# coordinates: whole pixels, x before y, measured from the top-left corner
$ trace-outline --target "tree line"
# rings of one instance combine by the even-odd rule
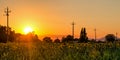
[[[40,40],[39,40],[37,35],[35,34],[33,33],[35,32],[31,32],[26,35],[25,35],[18,33],[14,33],[16,32],[9,27],[8,30],[9,28],[8,33],[8,38],[9,38],[7,42],[7,27],[5,26],[0,25],[0,41],[1,43],[12,42],[31,42],[29,41],[35,42],[42,41]],[[61,40],[57,38],[58,39],[52,40],[51,37],[45,37],[43,38],[43,42],[47,42],[50,43],[54,42],[57,43],[72,42],[72,43],[75,42],[82,43],[93,42],[97,42],[95,39],[89,40],[87,34],[86,29],[85,27],[81,28],[80,37],[78,38],[73,38],[73,36],[71,35],[67,35],[67,36],[62,38]],[[107,34],[105,37],[106,41],[109,42],[113,42],[117,39],[116,38],[114,34]]]

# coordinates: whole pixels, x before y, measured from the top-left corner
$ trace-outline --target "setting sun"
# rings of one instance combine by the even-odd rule
[[[33,30],[31,27],[26,27],[24,30],[24,34],[27,34],[34,31]]]

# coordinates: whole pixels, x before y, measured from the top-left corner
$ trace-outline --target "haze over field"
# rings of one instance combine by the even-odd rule
[[[113,33],[114,35],[117,31],[119,37],[120,29],[120,0],[0,0],[0,24],[2,25],[6,25],[6,18],[4,15],[4,11],[7,6],[11,9],[10,18],[10,27],[16,31],[16,32],[20,33],[24,33],[23,30],[28,26],[29,26],[34,30],[36,34],[41,35],[54,35],[55,37],[59,37],[56,35],[67,35],[72,33],[71,30],[72,30],[71,27],[72,27],[71,24],[73,21],[74,19],[75,25],[75,36],[78,37],[79,37],[80,31],[82,27],[86,27],[88,35],[88,37],[93,38],[94,36],[94,30],[96,27],[97,31],[97,36],[98,38],[103,37],[108,33]]]

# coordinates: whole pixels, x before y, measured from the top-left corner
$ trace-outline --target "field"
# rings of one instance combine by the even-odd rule
[[[120,43],[48,43],[40,42],[34,43],[31,42],[27,43],[0,43],[0,60],[120,60]]]

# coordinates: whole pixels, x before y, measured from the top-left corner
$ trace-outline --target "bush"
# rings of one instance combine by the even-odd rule
[[[115,40],[115,35],[113,34],[107,34],[105,37],[108,42],[114,42]]]

